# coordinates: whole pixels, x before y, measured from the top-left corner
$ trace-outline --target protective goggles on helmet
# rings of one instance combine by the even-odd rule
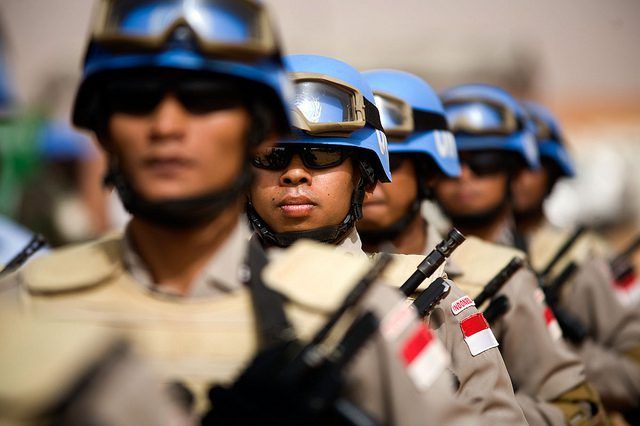
[[[102,0],[99,4],[92,36],[94,42],[121,49],[161,49],[176,30],[187,28],[194,34],[199,47],[204,54],[213,54],[218,56],[251,60],[271,55],[277,51],[274,32],[264,6],[255,0]],[[185,33],[177,32],[178,36]]]
[[[524,126],[522,119],[518,117],[514,111],[501,104],[485,99],[456,99],[455,101],[445,102],[445,107],[449,124],[453,132],[458,133],[466,133],[476,135],[490,135],[507,136],[522,130]]]
[[[293,104],[293,120],[294,126],[312,135],[333,136],[347,136],[353,132],[363,128],[367,125],[382,131],[382,127],[378,110],[358,89],[340,80],[325,75],[310,73],[290,73],[290,77],[294,83],[295,93]]]
[[[272,170],[284,170],[290,163],[294,155],[298,155],[301,159],[305,167],[312,169],[324,169],[337,166],[344,162],[348,157],[352,155],[352,150],[344,147],[336,146],[285,145],[281,146],[270,147],[256,154],[252,159],[253,166],[263,169]]]
[[[375,102],[380,114],[381,123],[384,129],[385,134],[390,137],[403,138],[414,132],[423,132],[435,130],[448,130],[447,118],[442,115],[412,108],[410,104],[401,99],[389,94],[378,91],[374,91]]]

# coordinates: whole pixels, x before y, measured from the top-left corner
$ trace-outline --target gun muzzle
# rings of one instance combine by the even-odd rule
[[[446,238],[438,244],[432,252],[417,266],[416,270],[400,288],[401,292],[407,297],[414,293],[415,291],[425,279],[432,275],[444,261],[447,258],[465,241],[464,235],[454,228],[448,234]]]

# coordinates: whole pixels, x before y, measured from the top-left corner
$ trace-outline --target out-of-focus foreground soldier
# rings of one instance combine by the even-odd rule
[[[613,278],[608,261],[591,242],[596,237],[586,234],[578,240],[557,264],[551,275],[556,275],[571,262],[576,262],[578,268],[562,287],[559,300],[564,309],[573,314],[585,327],[589,337],[584,342],[575,342],[576,349],[585,363],[587,377],[599,392],[606,407],[611,410],[620,410],[629,414],[640,407],[640,311],[622,306],[611,285]],[[524,107],[536,128],[536,134],[542,165],[538,170],[523,170],[516,175],[512,183],[514,213],[517,227],[533,267],[538,270],[544,269],[553,255],[570,236],[571,232],[556,228],[546,220],[543,210],[543,202],[560,178],[573,176],[575,172],[564,142],[564,137],[559,124],[551,112],[538,104],[524,103]],[[640,420],[636,413],[635,422]]]
[[[366,197],[363,207],[363,219],[356,224],[366,252],[373,253],[392,249],[398,253],[427,256],[442,238],[436,229],[427,222],[420,213],[421,203],[430,194],[432,181],[442,175],[458,177],[460,170],[453,134],[449,132],[444,109],[437,95],[426,82],[413,74],[396,70],[375,70],[362,73],[374,94],[385,132],[389,140],[390,166],[393,178],[392,182],[377,185],[372,194]],[[513,394],[513,388],[498,348],[491,343],[482,347],[475,347],[463,332],[468,325],[482,316],[471,304],[464,309],[455,309],[469,299],[456,285],[431,316],[431,327],[436,328],[452,357],[452,369],[458,384],[458,393],[463,400],[480,408],[484,417],[492,424],[525,424],[524,416]]]
[[[386,137],[383,133],[372,92],[358,71],[342,61],[316,55],[295,55],[284,58],[295,86],[295,97],[291,107],[294,119],[294,128],[291,136],[261,150],[253,159],[256,177],[250,192],[248,215],[254,230],[254,237],[273,252],[300,239],[310,239],[336,246],[338,252],[347,252],[353,258],[366,259],[354,224],[360,218],[364,192],[371,192],[377,182],[390,180]],[[445,424],[467,421],[474,407],[452,399],[452,381],[447,369],[435,370],[439,379],[429,388],[419,388],[418,400],[413,395],[415,391],[411,382],[399,382],[383,373],[381,377],[371,375],[373,371],[394,371],[395,357],[379,359],[376,364],[370,356],[363,357],[353,370],[363,379],[364,390],[354,396],[360,405],[377,418],[396,424],[440,423]],[[397,311],[398,303],[411,311],[395,288],[386,286],[376,289],[375,297],[367,303],[380,313]],[[394,354],[399,350],[401,342],[396,337],[386,344]],[[312,294],[308,294],[308,303],[314,306]],[[384,399],[388,405],[384,410],[379,405]],[[440,364],[433,363],[428,369],[438,369]],[[483,421],[472,415],[471,423]],[[328,262],[325,267],[330,269],[335,266]]]
[[[442,98],[450,125],[455,135],[462,168],[461,176],[456,179],[446,178],[435,183],[435,196],[441,208],[454,224],[466,234],[474,235],[492,243],[512,243],[511,216],[509,197],[509,183],[514,173],[524,167],[536,167],[538,163],[535,141],[520,106],[508,93],[496,87],[481,85],[462,85],[444,92]],[[502,291],[511,306],[501,320],[495,322],[493,327],[500,342],[503,356],[527,419],[532,424],[598,424],[606,420],[597,393],[585,382],[584,368],[579,359],[563,342],[555,320],[546,304],[536,278],[529,270],[523,269],[514,276]],[[472,239],[477,251],[454,254],[453,258],[462,270],[462,276],[455,279],[473,296],[473,287],[478,285],[478,277],[484,277],[475,293],[514,256],[524,256],[521,252],[504,246],[481,244]]]
[[[115,333],[100,327],[68,323],[53,324],[26,317],[17,311],[15,306],[2,306],[0,313],[0,339],[3,345],[0,356],[0,424],[8,426],[70,425],[87,424],[116,425],[189,425],[188,420],[175,405],[170,402],[149,369],[132,354],[129,345]]]
[[[289,87],[273,29],[261,2],[230,0],[155,2],[101,1],[85,61],[84,76],[75,101],[74,124],[93,131],[109,157],[109,182],[114,185],[126,209],[133,217],[124,233],[78,246],[64,248],[36,260],[6,280],[17,287],[28,311],[52,321],[91,322],[121,330],[131,338],[135,349],[159,372],[188,413],[205,409],[205,392],[210,385],[230,383],[263,347],[258,313],[266,311],[253,290],[243,284],[262,274],[247,274],[248,233],[240,218],[253,168],[249,164],[259,146],[289,130],[286,95]],[[365,403],[365,408],[384,424],[415,424],[419,422],[476,424],[471,408],[456,405],[444,374],[434,375],[427,359],[437,359],[437,340],[402,306],[378,291],[390,290],[384,286],[366,297],[382,324],[391,323],[385,335],[380,330],[359,356],[345,384],[346,396]],[[331,282],[302,298],[289,297],[286,308],[296,329],[311,331],[323,323],[355,281],[346,280],[338,288]],[[238,413],[234,424],[247,424],[250,417],[275,425],[293,409],[282,400],[275,410],[262,402],[278,400],[276,394],[260,400],[235,402],[248,408]],[[392,303],[396,317],[383,317]],[[282,285],[277,290],[285,293],[292,288]],[[284,300],[275,290],[265,291]],[[267,308],[267,315],[279,313]]]

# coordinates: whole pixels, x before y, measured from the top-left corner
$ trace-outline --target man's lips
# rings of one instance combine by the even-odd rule
[[[284,215],[290,217],[304,217],[310,215],[313,210],[317,207],[317,203],[316,203],[309,198],[305,196],[287,196],[277,204]]]
[[[182,157],[174,156],[176,157],[168,157],[148,157],[143,160],[143,167],[148,170],[158,174],[168,175],[171,174],[178,173],[186,169],[190,168],[195,164],[192,160]]]

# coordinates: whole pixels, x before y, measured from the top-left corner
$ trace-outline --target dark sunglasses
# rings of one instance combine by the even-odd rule
[[[440,169],[432,159],[428,156],[419,154],[419,155],[407,153],[406,154],[400,153],[391,153],[389,156],[389,161],[390,171],[393,173],[399,169],[403,165],[405,161],[410,161],[414,160],[414,168],[420,179],[427,181],[439,176],[441,173]]]
[[[322,146],[300,146],[286,145],[268,148],[256,154],[252,160],[252,164],[258,168],[270,170],[283,170],[289,165],[293,156],[297,154],[301,159],[305,167],[312,169],[323,169],[337,166],[344,162],[352,153],[350,149],[342,147]]]
[[[511,156],[505,153],[486,151],[471,151],[460,155],[460,163],[468,166],[471,171],[477,176],[488,176],[512,171],[516,166],[514,163],[515,159]]]
[[[145,115],[151,113],[165,97],[169,93],[175,96],[188,112],[194,114],[204,114],[219,110],[234,108],[243,104],[243,99],[237,88],[224,82],[199,77],[195,78],[186,78],[182,80],[174,79],[159,79],[138,77],[112,81],[105,85],[103,92],[105,104],[110,112],[116,112],[134,115]]]

